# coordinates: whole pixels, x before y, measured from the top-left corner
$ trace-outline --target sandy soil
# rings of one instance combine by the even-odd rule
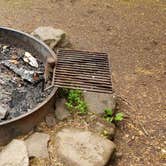
[[[120,100],[119,105],[121,111],[125,112],[128,117],[120,126],[116,135],[116,141],[118,148],[123,154],[122,158],[115,161],[112,165],[119,166],[162,166],[166,161],[166,155],[163,153],[166,146],[166,0],[158,0],[154,1],[150,0],[101,0],[103,1],[95,0],[29,0],[25,2],[22,0],[0,0],[0,25],[8,26],[28,32],[30,32],[37,27],[43,25],[49,25],[58,28],[64,29],[70,37],[71,42],[74,48],[86,50],[107,52],[110,56],[112,67],[113,85],[116,92],[119,96],[125,98],[125,102]]]

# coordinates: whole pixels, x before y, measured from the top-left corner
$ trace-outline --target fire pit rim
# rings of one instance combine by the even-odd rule
[[[0,26],[0,30],[7,30],[12,32],[12,31],[16,33],[18,33],[22,35],[30,38],[42,45],[49,51],[52,56],[56,56],[53,50],[48,47],[50,46],[47,45],[42,41],[27,33],[20,30],[18,30],[11,28],[3,26]]]
[[[6,120],[2,122],[0,122],[0,126],[1,126],[17,121],[24,118],[25,117],[33,113],[39,109],[43,106],[49,101],[51,100],[51,99],[55,94],[57,90],[57,89],[55,86],[54,88],[47,98],[42,102],[36,105],[36,107],[26,113],[15,118],[9,119],[11,120]],[[9,31],[15,33],[17,33],[33,40],[44,47],[50,54],[50,55],[55,56],[56,56],[53,50],[50,49],[45,43],[40,40],[39,40],[31,35],[25,32],[23,32],[19,30],[17,30],[10,28],[2,26],[0,26],[0,31],[3,30]]]

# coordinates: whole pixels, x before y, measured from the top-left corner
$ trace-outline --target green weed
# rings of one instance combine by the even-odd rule
[[[113,114],[113,113],[112,109],[105,109],[104,112],[104,119],[109,122],[111,123],[112,122],[116,122],[114,123],[122,121],[124,117],[123,113],[119,113]]]
[[[78,114],[83,115],[87,114],[87,106],[83,98],[83,94],[82,91],[78,90],[69,90],[68,92],[66,106],[69,111],[73,113],[73,112],[77,112]]]

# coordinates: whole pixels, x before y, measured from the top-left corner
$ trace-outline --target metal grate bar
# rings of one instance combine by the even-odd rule
[[[53,80],[54,86],[59,87],[63,87],[68,88],[77,89],[95,92],[112,93],[112,87],[110,69],[108,57],[109,56],[105,53],[101,53],[85,51],[69,50],[58,50],[57,57],[58,55],[58,61],[54,74]]]

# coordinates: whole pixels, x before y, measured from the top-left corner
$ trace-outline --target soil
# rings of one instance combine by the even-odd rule
[[[43,83],[43,79],[44,65],[40,60],[36,58],[38,62],[38,68],[33,67],[28,64],[28,63],[24,62],[23,58],[26,51],[26,49],[19,48],[11,45],[7,45],[3,43],[0,43],[0,82],[1,80],[0,87],[0,92],[1,90],[0,99],[0,104],[7,109],[7,113],[5,117],[2,119],[0,119],[0,122],[11,119],[15,117],[17,117],[31,110],[44,100],[50,93],[50,91],[43,91],[42,87]],[[10,60],[9,64],[13,66],[18,69],[24,69],[27,71],[33,71],[36,73],[42,73],[37,77],[36,78],[37,80],[32,83],[25,80],[24,80],[13,71],[4,65],[3,62],[9,61]],[[34,52],[30,54],[35,57],[35,53]]]
[[[166,1],[164,0],[102,0],[37,0],[35,1],[31,0],[27,1],[17,0],[0,0],[0,24],[25,31],[30,32],[39,26],[51,26],[65,30],[70,37],[70,41],[75,49],[81,49],[85,50],[107,52],[110,56],[112,67],[113,86],[116,93],[120,96],[119,101],[119,109],[127,115],[126,120],[120,124],[116,135],[115,142],[117,145],[117,150],[124,155],[119,159],[116,159],[112,165],[117,166],[160,166],[165,164],[166,158],[164,151],[166,146],[166,75]]]

